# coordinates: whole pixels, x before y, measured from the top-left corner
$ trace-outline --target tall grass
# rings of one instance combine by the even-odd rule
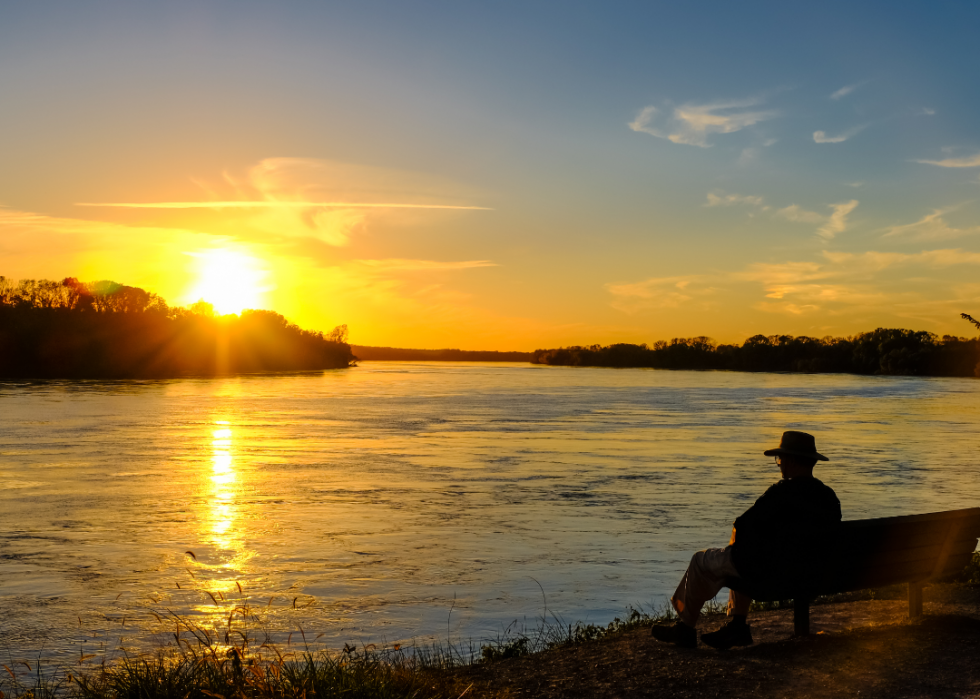
[[[473,688],[456,670],[477,663],[491,663],[544,651],[598,641],[645,626],[674,620],[675,616],[668,604],[652,612],[630,607],[627,614],[607,624],[569,623],[548,609],[546,599],[541,617],[511,624],[494,639],[480,643],[445,642],[406,646],[347,645],[339,652],[315,647],[319,636],[310,642],[301,628],[294,636],[300,644],[287,643],[285,649],[257,631],[259,618],[244,599],[228,618],[227,630],[209,630],[171,612],[161,615],[151,611],[161,624],[170,625],[170,645],[153,653],[124,652],[114,659],[103,655],[98,665],[85,667],[85,661],[94,656],[81,656],[77,668],[42,668],[40,662],[2,665],[0,677],[0,699],[325,699],[329,697],[393,699],[448,699],[467,695]],[[724,606],[710,601],[704,610],[706,614],[724,612]]]
[[[60,669],[43,673],[40,662],[1,666],[0,699],[314,699],[333,697],[391,699],[456,698],[468,688],[447,671],[464,663],[460,652],[435,646],[403,649],[398,645],[380,648],[371,645],[360,648],[348,644],[339,653],[314,648],[303,638],[300,650],[285,650],[267,641],[260,643],[240,624],[230,624],[223,638],[173,614],[169,620],[174,623],[173,644],[154,653],[125,653],[113,660],[104,659],[98,666],[81,669]]]
[[[393,699],[448,699],[464,696],[474,688],[456,670],[477,663],[487,663],[569,645],[591,642],[672,616],[669,608],[656,615],[630,608],[629,614],[604,626],[579,623],[569,624],[547,610],[529,626],[512,624],[495,639],[483,643],[439,642],[422,645],[360,646],[347,644],[338,652],[317,647],[319,636],[309,641],[302,628],[283,644],[276,644],[259,630],[261,619],[245,598],[235,607],[220,630],[205,628],[172,612],[150,612],[169,633],[169,644],[152,653],[122,652],[116,657],[81,655],[77,667],[43,667],[39,660],[0,663],[0,699],[325,699],[329,697]]]

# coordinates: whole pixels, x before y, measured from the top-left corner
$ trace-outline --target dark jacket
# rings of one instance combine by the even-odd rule
[[[842,515],[839,501],[833,490],[815,478],[781,479],[773,485],[743,514],[734,521],[735,541],[733,545],[733,562],[741,577],[754,586],[772,589],[796,585],[803,581],[816,581],[825,569]]]

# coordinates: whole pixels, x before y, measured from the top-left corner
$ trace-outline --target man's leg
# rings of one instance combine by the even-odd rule
[[[735,590],[730,589],[728,606],[727,611],[728,616],[736,618],[740,617],[744,620],[748,614],[752,599],[748,596]]]
[[[750,628],[746,621],[751,601],[751,597],[730,588],[728,607],[729,620],[727,624],[716,631],[702,634],[701,639],[704,643],[713,647],[726,650],[733,647],[751,645],[753,641]]]
[[[714,597],[721,589],[726,577],[738,575],[731,561],[731,551],[728,547],[724,549],[709,549],[695,553],[671,600],[671,604],[678,613],[679,621],[672,626],[654,626],[651,631],[653,636],[659,640],[694,649],[697,645],[697,633],[695,628],[703,603]]]
[[[725,578],[738,576],[731,559],[731,547],[708,549],[695,553],[671,600],[672,605],[681,621],[692,628],[696,626],[703,604],[717,595],[724,585]],[[748,603],[744,603],[745,613],[747,613]]]

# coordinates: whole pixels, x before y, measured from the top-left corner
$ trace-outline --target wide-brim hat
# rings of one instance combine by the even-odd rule
[[[829,461],[829,459],[816,451],[815,444],[815,438],[808,433],[796,431],[787,431],[783,433],[779,447],[765,451],[763,455],[770,456],[784,455],[791,456],[795,456],[814,459],[822,461]]]

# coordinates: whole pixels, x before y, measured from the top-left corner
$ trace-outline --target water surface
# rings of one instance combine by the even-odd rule
[[[606,623],[630,605],[662,605],[695,549],[726,543],[731,521],[779,476],[774,463],[762,455],[786,428],[811,431],[832,462],[817,466],[817,475],[838,492],[847,519],[972,507],[980,503],[976,441],[980,426],[980,380],[597,369],[503,364],[371,362],[343,372],[144,382],[0,383],[0,653],[13,660],[41,655],[66,662],[78,654],[161,643],[168,609],[211,629],[226,628],[229,612],[246,600],[259,612],[261,631],[284,643],[299,628],[322,644],[494,637],[515,620],[533,622],[545,608],[567,620]]]

